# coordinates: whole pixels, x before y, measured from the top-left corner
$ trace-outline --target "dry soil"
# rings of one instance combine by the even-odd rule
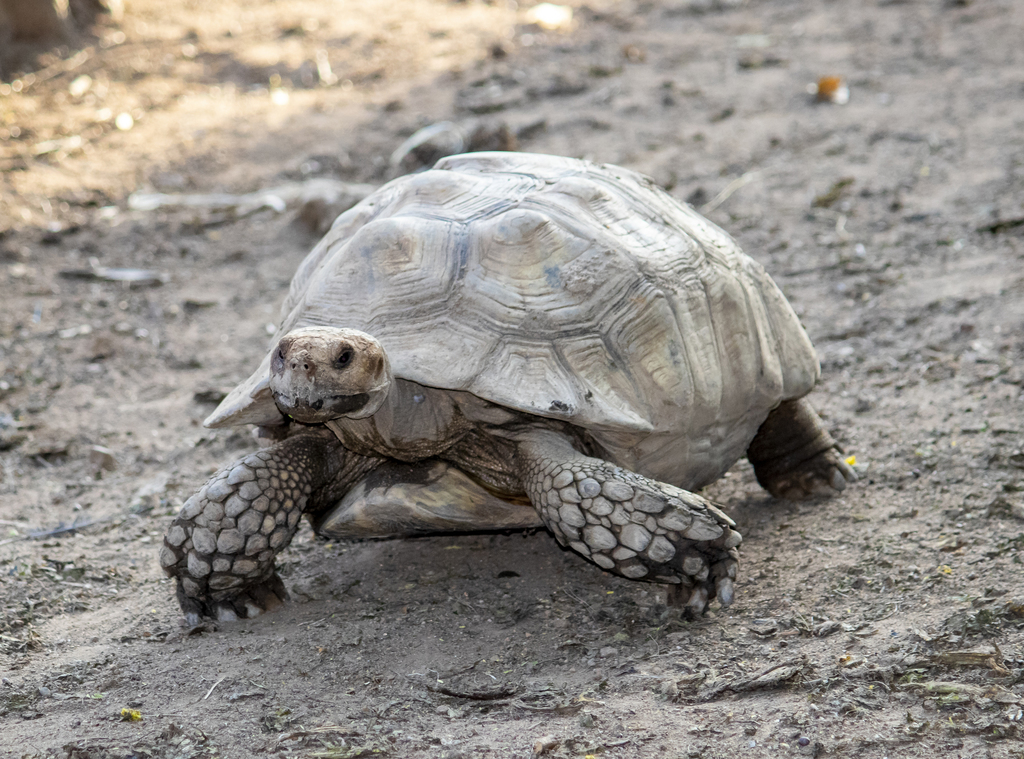
[[[572,25],[544,30],[512,3],[382,0],[136,1],[119,24],[101,24],[80,46],[51,53],[0,85],[0,754],[13,757],[516,757],[1021,757],[1024,696],[1024,412],[1024,4],[1014,0],[572,2]],[[280,560],[292,603],[256,620],[186,629],[156,556],[162,533],[184,500],[216,469],[257,446],[248,430],[208,432],[200,424],[218,398],[260,361],[290,276],[324,224],[323,210],[131,209],[132,192],[242,193],[320,177],[376,185],[388,180],[391,152],[419,127],[444,120],[513,133],[520,149],[585,157],[635,168],[707,213],[767,267],[797,308],[820,354],[824,376],[812,399],[860,471],[862,481],[831,501],[789,504],[766,497],[743,462],[707,492],[735,517],[745,537],[735,605],[689,620],[655,587],[611,576],[562,549],[544,532],[326,544],[304,531]],[[818,102],[808,89],[830,75],[849,87],[848,103]],[[136,283],[117,281],[120,267],[154,272]]]

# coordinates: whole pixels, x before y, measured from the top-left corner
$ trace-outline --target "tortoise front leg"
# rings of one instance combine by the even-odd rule
[[[545,523],[562,545],[566,545],[604,568],[628,578],[679,585],[689,607],[703,613],[710,597],[716,595],[723,606],[732,602],[740,536],[730,518],[700,496],[579,453],[565,436],[550,430],[536,430],[519,435],[517,453],[524,489]]]
[[[379,464],[379,460],[347,452],[332,433],[312,429],[249,455],[218,472],[186,502],[164,538],[159,560],[166,574],[177,579],[177,597],[190,626],[197,624],[202,616],[223,620],[252,617],[279,606],[288,596],[274,568],[274,557],[290,543],[302,515],[329,501]]]

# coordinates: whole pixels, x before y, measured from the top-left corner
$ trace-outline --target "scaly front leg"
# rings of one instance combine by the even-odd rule
[[[332,432],[317,429],[295,435],[275,445],[253,453],[218,472],[186,502],[164,538],[159,560],[166,574],[177,579],[177,597],[190,626],[198,624],[202,615],[222,620],[252,617],[279,606],[288,596],[275,568],[274,557],[290,543],[303,513],[312,510],[336,497],[380,463],[378,459],[362,457],[345,450]]]
[[[519,435],[517,452],[524,488],[547,527],[553,532],[558,540],[603,568],[629,578],[680,585],[689,606],[702,613],[712,595],[724,605],[731,604],[741,535],[732,529],[736,523],[705,499],[695,494],[579,453],[565,436],[550,430],[537,430]]]

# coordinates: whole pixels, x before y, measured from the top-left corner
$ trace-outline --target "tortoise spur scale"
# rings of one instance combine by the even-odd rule
[[[809,340],[777,286],[724,232],[632,171],[565,158],[515,153],[476,153],[443,159],[432,170],[394,180],[345,213],[299,267],[285,300],[274,346],[256,371],[227,396],[205,423],[211,427],[253,423],[274,443],[221,470],[188,500],[166,534],[160,556],[188,620],[249,618],[286,600],[285,588],[275,572],[275,556],[288,545],[304,514],[319,534],[337,539],[544,526],[564,545],[610,573],[677,586],[676,596],[701,613],[712,598],[731,603],[741,537],[729,517],[696,492],[747,454],[763,487],[779,497],[802,498],[841,490],[856,477],[804,397],[816,383],[820,368]]]

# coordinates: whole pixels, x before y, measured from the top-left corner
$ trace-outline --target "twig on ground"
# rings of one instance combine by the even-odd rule
[[[47,530],[37,531],[0,541],[0,546],[15,542],[27,540],[37,540],[77,531],[84,528],[100,524],[111,522],[119,517],[113,516],[109,516],[84,522],[78,522],[77,520],[70,525],[61,524],[54,528]]]
[[[760,178],[762,171],[751,171],[745,173],[731,182],[717,195],[712,200],[700,207],[701,214],[707,215],[715,210],[733,194],[746,185]]]
[[[213,684],[206,694],[203,698],[203,700],[207,700],[217,686],[226,679],[226,676],[222,676],[215,682]]]
[[[774,687],[789,679],[804,669],[808,663],[806,657],[801,656],[778,663],[753,676],[721,685],[713,689],[703,696],[703,700],[709,700],[717,697],[726,691],[741,692]]]

